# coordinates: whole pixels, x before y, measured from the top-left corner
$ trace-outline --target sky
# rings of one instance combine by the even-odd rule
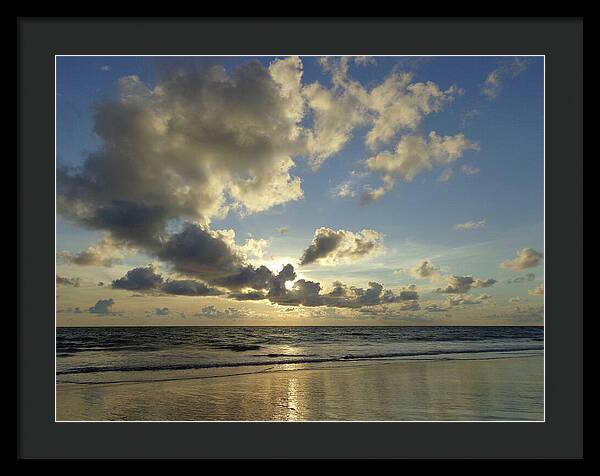
[[[67,57],[56,58],[56,293],[57,325],[543,325],[544,261],[544,57]]]

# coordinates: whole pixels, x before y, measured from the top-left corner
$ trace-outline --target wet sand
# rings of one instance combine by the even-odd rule
[[[394,361],[363,363],[350,363],[335,367],[313,365],[299,370],[279,370],[253,371],[238,375],[131,383],[105,384],[57,384],[57,421],[213,421],[350,421],[543,420],[543,356],[474,360]]]

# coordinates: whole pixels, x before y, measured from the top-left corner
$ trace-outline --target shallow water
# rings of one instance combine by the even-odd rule
[[[431,420],[537,420],[543,419],[543,328],[537,327],[311,327],[226,328],[222,327],[131,327],[127,328],[57,328],[57,419],[62,420],[157,420],[165,421],[216,420],[232,421]]]
[[[324,366],[316,364],[302,369],[265,369],[237,375],[211,377],[206,375],[196,378],[133,383],[103,384],[59,384],[57,388],[57,420],[168,421],[419,421],[543,420],[543,359],[539,356],[526,357],[467,360],[438,360],[394,361],[359,363],[353,362]]]

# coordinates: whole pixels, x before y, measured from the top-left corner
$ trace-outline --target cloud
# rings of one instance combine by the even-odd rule
[[[443,288],[438,288],[435,292],[453,294],[463,294],[468,292],[473,288],[485,288],[493,286],[497,281],[492,278],[486,280],[476,279],[470,276],[458,276],[454,275],[447,279],[447,285]]]
[[[461,172],[466,175],[472,175],[476,174],[480,172],[480,169],[471,165],[463,164],[460,168]]]
[[[440,182],[444,183],[450,181],[450,180],[454,174],[454,172],[452,168],[447,168],[438,176],[437,181]]]
[[[418,127],[425,116],[435,112],[440,112],[447,103],[451,102],[460,91],[457,87],[452,87],[443,92],[434,82],[418,83],[411,82],[414,76],[410,73],[393,73],[380,85],[372,89],[369,94],[369,108],[374,114],[373,126],[367,134],[366,141],[367,145],[373,148],[380,144],[385,144],[395,136],[399,130],[414,130]]]
[[[205,283],[193,280],[164,280],[161,274],[156,273],[153,266],[151,265],[145,267],[139,267],[128,271],[125,276],[112,282],[113,289],[122,289],[149,292],[160,292],[168,294],[190,296],[212,296],[222,294],[219,290],[210,287]]]
[[[463,223],[457,224],[454,225],[454,229],[457,230],[472,230],[481,228],[485,226],[486,224],[486,220],[482,220],[476,221],[471,220]]]
[[[544,256],[539,252],[531,248],[523,248],[517,252],[517,257],[512,260],[508,260],[501,263],[501,268],[513,271],[517,271],[538,266],[541,262]]]
[[[375,64],[376,62],[375,58],[372,56],[357,56],[353,57],[355,64],[362,66],[366,66],[371,64]]]
[[[262,239],[248,239],[245,244],[240,247],[240,249],[244,254],[258,258],[260,258],[264,255],[269,244],[268,240]]]
[[[241,301],[245,301],[262,300],[267,298],[267,295],[265,293],[258,291],[251,291],[247,292],[237,292],[229,293],[228,296],[229,298]]]
[[[161,291],[167,294],[187,296],[211,296],[220,295],[223,293],[215,288],[210,287],[205,283],[193,280],[167,280],[160,287],[160,291]]]
[[[384,175],[382,178],[382,184],[380,187],[373,189],[369,186],[366,187],[362,194],[360,198],[360,205],[367,205],[376,201],[382,198],[385,194],[393,189],[395,185],[395,179],[390,175]]]
[[[300,260],[300,265],[307,265],[316,262],[320,264],[332,264],[349,259],[355,260],[368,258],[383,251],[383,235],[377,231],[366,229],[356,233],[344,230],[335,230],[323,227],[316,230],[312,241],[310,245],[304,252]]]
[[[106,72],[111,71],[112,67],[109,65],[102,65],[100,68],[100,70]]]
[[[414,82],[412,73],[396,71],[387,76],[383,82],[369,89],[348,76],[351,57],[322,57],[319,61],[324,71],[330,75],[332,86],[328,88],[316,82],[307,85],[301,90],[314,117],[314,125],[309,134],[308,147],[313,167],[317,167],[329,157],[340,151],[351,138],[354,129],[360,126],[368,126],[369,130],[366,137],[366,145],[373,149],[390,141],[402,130],[414,131],[421,123],[425,116],[440,111],[463,91],[453,86],[444,91],[434,82]],[[359,64],[366,62],[360,57],[355,57],[354,61]]]
[[[461,115],[461,127],[464,129],[469,123],[480,115],[480,111],[475,109],[470,110],[466,111]]]
[[[360,172],[355,170],[352,170],[348,179],[342,182],[337,185],[330,191],[330,195],[335,198],[343,198],[341,199],[351,198],[355,197],[358,193],[357,188],[358,183],[364,179],[368,174],[364,172]]]
[[[102,100],[94,106],[94,131],[100,141],[100,149],[86,155],[83,165],[77,168],[59,167],[57,174],[58,209],[61,214],[86,227],[108,231],[113,238],[123,240],[132,245],[145,247],[154,244],[169,220],[184,219],[206,223],[214,216],[222,216],[231,208],[246,214],[258,212],[302,197],[301,180],[290,173],[295,164],[291,158],[306,151],[305,136],[300,125],[304,112],[295,95],[291,72],[301,77],[300,60],[289,59],[274,62],[271,68],[264,68],[257,62],[246,63],[228,74],[222,66],[202,67],[179,65],[162,72],[154,86],[150,87],[135,76],[121,78],[115,95]]]
[[[94,306],[88,308],[88,313],[101,314],[110,314],[112,310],[112,306],[113,306],[115,302],[111,297],[107,299],[102,299],[98,300]]]
[[[513,61],[504,63],[489,73],[486,78],[484,83],[481,88],[481,94],[490,99],[496,98],[499,94],[505,82],[509,79],[513,79],[523,72],[528,67],[528,61],[524,58],[515,58]]]
[[[202,308],[200,312],[195,314],[195,316],[205,318],[238,318],[247,317],[248,315],[247,311],[242,310],[230,307],[222,310],[218,309],[215,305],[211,305]]]
[[[517,303],[521,301],[520,297],[512,297],[508,299],[509,303]]]
[[[375,306],[385,304],[401,303],[407,307],[415,307],[408,301],[417,301],[419,296],[414,285],[407,286],[396,292],[385,290],[381,284],[376,282],[369,282],[367,288],[348,286],[338,281],[334,282],[333,289],[328,293],[322,293],[321,283],[300,279],[294,283],[292,289],[288,290],[284,288],[283,292],[278,296],[269,296],[270,301],[278,304],[292,306],[296,305],[311,306],[321,306],[347,308],[360,308],[366,306]]]
[[[410,274],[417,279],[427,279],[434,280],[438,276],[439,272],[439,268],[435,267],[430,261],[425,260],[420,263],[414,267],[409,270]]]
[[[302,92],[312,113],[313,119],[313,128],[309,131],[307,144],[312,167],[316,169],[328,158],[340,151],[350,139],[355,128],[368,123],[370,119],[368,113],[368,93],[359,83],[348,78],[348,57],[344,57],[337,60],[331,57],[324,57],[319,60],[324,70],[331,75],[332,88],[327,88],[316,81],[303,87]]]
[[[65,277],[57,275],[56,278],[56,284],[59,285],[76,287],[80,287],[81,280],[78,278]]]
[[[544,295],[544,284],[542,283],[537,287],[528,291],[528,294],[531,295],[535,296]]]
[[[474,297],[467,295],[449,296],[447,300],[449,306],[454,307],[459,306],[472,305],[476,305],[481,304],[485,301],[492,299],[492,296],[484,293],[476,297]]]
[[[289,230],[289,228],[287,225],[283,225],[285,226],[277,227],[276,230],[280,235],[284,235],[288,234]]]
[[[368,170],[381,173],[387,190],[381,189],[381,195],[393,187],[394,179],[399,178],[410,183],[415,177],[424,172],[431,170],[436,167],[447,167],[461,157],[466,150],[479,150],[478,143],[470,141],[461,133],[454,136],[440,136],[433,130],[427,137],[416,135],[406,135],[402,136],[394,151],[383,151],[366,160],[365,164]]]
[[[520,283],[528,281],[529,282],[533,281],[535,278],[535,274],[533,273],[528,273],[523,276],[516,277],[516,278],[509,279],[505,282],[508,284],[513,284]]]
[[[116,242],[109,237],[100,240],[94,244],[77,253],[73,253],[69,251],[62,251],[61,256],[63,262],[83,266],[101,266],[110,267],[115,264],[119,264],[127,251],[126,247]]]
[[[150,265],[146,267],[139,267],[128,271],[124,277],[117,279],[112,282],[112,287],[115,289],[122,289],[140,291],[153,290],[161,286],[163,282],[162,276],[156,273],[155,273],[153,265]]]

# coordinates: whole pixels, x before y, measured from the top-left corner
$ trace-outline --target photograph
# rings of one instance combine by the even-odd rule
[[[199,56],[177,55],[55,55],[55,422],[545,422],[545,55],[503,55],[271,55]]]

